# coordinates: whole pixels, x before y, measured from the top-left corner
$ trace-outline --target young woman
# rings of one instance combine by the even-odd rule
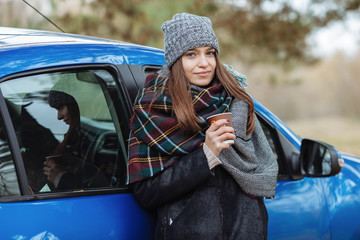
[[[276,160],[254,113],[254,105],[252,99],[243,89],[243,77],[222,64],[218,57],[219,51],[218,40],[212,28],[211,22],[208,18],[185,13],[174,15],[172,19],[163,24],[166,65],[162,71],[148,76],[144,88],[139,91],[134,107],[134,114],[131,121],[131,131],[129,143],[128,183],[140,203],[147,208],[157,209],[156,239],[266,239],[268,218],[263,198],[274,196],[278,168]],[[227,120],[219,120],[209,126],[205,119],[211,115],[232,111],[233,127],[225,126]],[[235,140],[234,144],[225,143],[224,140]]]

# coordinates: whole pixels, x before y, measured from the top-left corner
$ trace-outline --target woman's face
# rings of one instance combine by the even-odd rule
[[[191,84],[202,86],[206,86],[213,80],[215,72],[216,64],[215,56],[216,50],[211,47],[198,47],[188,51],[183,54],[181,58],[182,63],[184,71],[186,76],[189,80]]]
[[[57,118],[59,119],[57,120],[63,120],[66,124],[71,125],[71,117],[68,106],[67,105],[63,105],[61,106],[60,106],[56,108],[58,112]]]

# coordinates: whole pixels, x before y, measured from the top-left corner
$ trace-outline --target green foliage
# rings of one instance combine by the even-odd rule
[[[330,0],[326,1],[310,0],[311,4],[306,9],[301,11],[291,5],[287,1],[265,0],[259,0],[247,1],[245,5],[237,6],[236,1],[224,0],[182,0],[178,1],[158,0],[124,0],[120,1],[102,0],[93,0],[87,9],[75,14],[68,13],[58,17],[56,22],[67,32],[78,33],[114,39],[163,48],[163,34],[161,30],[161,24],[165,21],[171,19],[172,15],[178,12],[187,12],[207,16],[213,21],[214,28],[219,38],[222,57],[230,55],[238,57],[249,63],[257,61],[280,61],[287,62],[291,59],[304,60],[310,60],[311,56],[306,55],[307,44],[305,39],[314,29],[325,26],[332,21],[343,19],[349,11],[357,11],[360,7],[360,0]],[[268,9],[269,4],[275,5],[276,9]]]

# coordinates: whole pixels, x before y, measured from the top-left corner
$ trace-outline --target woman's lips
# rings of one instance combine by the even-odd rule
[[[199,72],[195,74],[202,77],[205,77],[209,75],[211,71],[202,71],[204,72]]]

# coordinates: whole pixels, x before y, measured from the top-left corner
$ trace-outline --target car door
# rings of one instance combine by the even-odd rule
[[[126,176],[127,138],[129,129],[130,105],[125,83],[134,79],[124,79],[118,69],[110,65],[101,65],[97,64],[56,68],[34,71],[7,77],[0,84],[0,105],[1,109],[0,132],[0,224],[5,231],[0,231],[0,239],[150,239],[153,234],[153,217],[141,209],[125,186]],[[70,127],[66,119],[59,116],[59,111],[52,103],[58,103],[62,99],[77,105],[79,122],[76,126],[77,150],[59,154],[57,150],[66,137]],[[57,183],[44,174],[44,161],[52,158],[62,173],[56,175]],[[64,185],[61,189],[59,183],[65,175],[74,177],[79,185]],[[69,148],[68,140],[65,149]]]
[[[261,115],[262,111],[257,113],[268,141],[277,157],[279,165],[279,171],[276,192],[274,199],[266,199],[265,202],[269,215],[268,234],[268,239],[331,239],[330,222],[327,200],[325,196],[322,182],[324,178],[311,178],[302,176],[299,161],[299,150],[294,146],[292,141],[277,128],[269,123],[264,116]]]

